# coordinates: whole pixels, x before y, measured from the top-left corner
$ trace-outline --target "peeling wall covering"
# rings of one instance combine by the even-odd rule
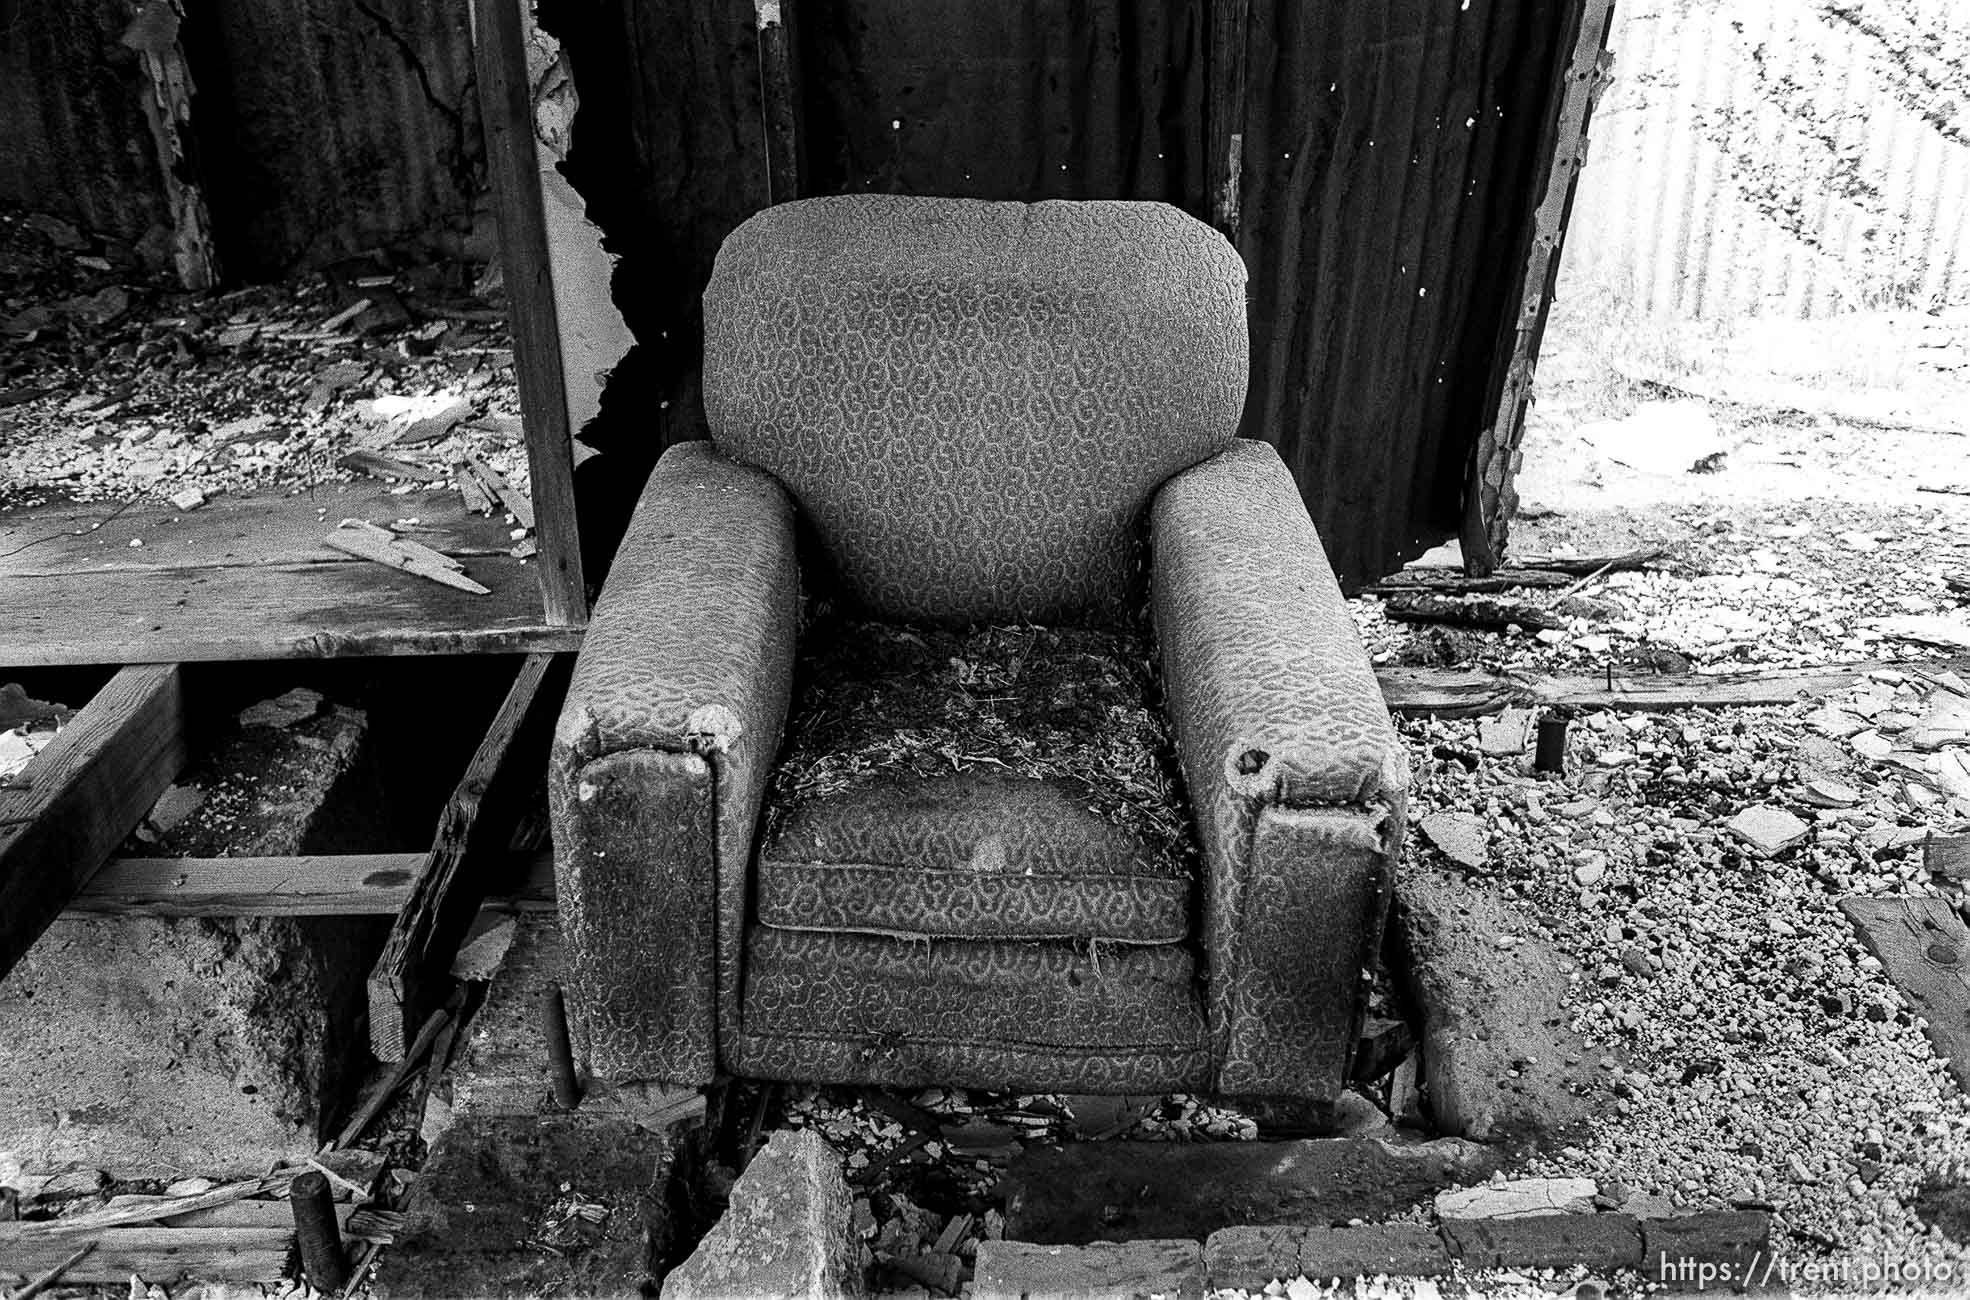
[[[1873,307],[1916,308],[1970,303],[1970,5],[1960,0],[1624,0],[1616,8],[1614,83],[1596,114],[1591,165],[1580,191],[1561,292],[1603,292],[1644,312],[1685,319],[1717,319],[1759,314],[1805,317]]]
[[[579,102],[569,59],[558,40],[533,22],[533,5],[528,5],[528,66],[543,203],[561,344],[570,429],[578,431],[598,415],[607,377],[635,342],[610,293],[615,261],[602,249],[602,231],[588,219],[586,204],[559,169],[570,153]],[[577,443],[578,455],[586,451],[585,445]]]

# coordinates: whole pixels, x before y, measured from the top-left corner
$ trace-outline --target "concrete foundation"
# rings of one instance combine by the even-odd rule
[[[31,1174],[92,1167],[126,1178],[259,1173],[273,1160],[311,1154],[351,1078],[367,1060],[360,1029],[363,980],[388,928],[380,918],[250,918],[194,919],[62,917],[0,985],[0,1054],[8,1081],[0,1093],[0,1165],[10,1156]],[[272,720],[241,726],[195,763],[165,796],[129,850],[160,856],[285,856],[378,848],[361,838],[380,817],[381,788],[367,755],[365,715],[304,696]]]

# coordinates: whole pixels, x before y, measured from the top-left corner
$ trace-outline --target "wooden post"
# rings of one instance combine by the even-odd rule
[[[1539,156],[1544,161],[1545,178],[1541,201],[1535,210],[1518,293],[1509,300],[1514,310],[1502,333],[1499,354],[1506,359],[1490,390],[1497,397],[1487,411],[1490,417],[1472,451],[1465,482],[1465,514],[1460,537],[1467,572],[1482,577],[1503,563],[1511,518],[1518,502],[1513,486],[1526,415],[1533,397],[1533,378],[1561,262],[1561,252],[1580,170],[1585,163],[1592,109],[1611,73],[1606,43],[1615,0],[1575,0],[1567,17],[1573,32],[1551,126],[1542,132]]]
[[[523,801],[541,770],[548,739],[572,666],[573,655],[528,655],[442,816],[431,852],[367,982],[371,1045],[380,1061],[401,1061],[413,1034],[442,1003],[452,959],[477,909],[489,894],[515,883],[498,879],[489,863],[510,861],[509,844]]]
[[[122,668],[10,787],[0,788],[0,979],[7,973],[137,824],[184,765],[186,753],[182,684],[178,665],[145,665]]]
[[[1206,179],[1209,209],[1206,217],[1234,243],[1238,243],[1243,163],[1244,120],[1247,73],[1247,45],[1250,16],[1250,0],[1230,0],[1213,6],[1209,43],[1206,124]]]
[[[768,172],[768,205],[787,202],[800,196],[797,59],[792,29],[794,0],[754,0],[758,29],[762,116]]]
[[[588,614],[573,491],[573,458],[558,321],[553,292],[527,75],[521,0],[474,0],[477,76],[510,319],[539,540],[538,565],[546,621],[558,625],[586,625]]]

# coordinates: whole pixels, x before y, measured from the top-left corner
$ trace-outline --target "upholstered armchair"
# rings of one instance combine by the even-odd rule
[[[725,240],[705,297],[704,393],[711,439],[667,450],[650,477],[597,605],[556,735],[549,786],[576,1052],[597,1075],[703,1085],[720,1076],[1084,1093],[1176,1090],[1326,1100],[1345,1086],[1405,818],[1406,765],[1373,675],[1293,479],[1269,444],[1237,437],[1248,371],[1243,265],[1226,240],[1171,206],[1126,202],[1001,203],[863,195],[792,202],[755,215]]]

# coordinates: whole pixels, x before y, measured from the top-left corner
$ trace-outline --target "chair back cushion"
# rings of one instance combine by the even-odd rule
[[[712,440],[724,454],[774,473],[805,513],[845,594],[882,618],[942,622],[1068,621],[1110,615],[1141,596],[1141,516],[1152,493],[1167,477],[1208,457],[1236,437],[1249,365],[1242,261],[1214,229],[1165,204],[1119,201],[1018,203],[855,194],[790,203],[755,214],[724,241],[705,298],[704,393]]]

